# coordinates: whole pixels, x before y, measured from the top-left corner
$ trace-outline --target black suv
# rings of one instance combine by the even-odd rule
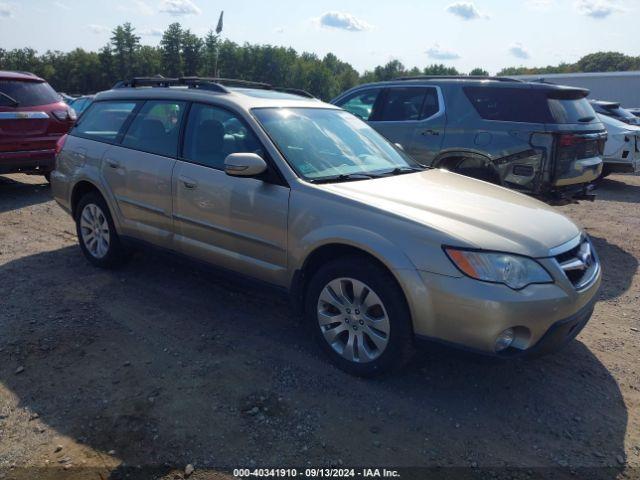
[[[423,164],[450,170],[528,193],[548,198],[593,198],[588,194],[592,184],[601,174],[606,131],[587,99],[588,90],[549,84],[524,82],[512,79],[491,77],[411,77],[359,86],[343,93],[332,102],[364,120]]]

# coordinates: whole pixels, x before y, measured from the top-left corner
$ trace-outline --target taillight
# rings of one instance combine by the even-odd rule
[[[63,149],[68,136],[67,134],[64,134],[57,140],[55,148],[55,154],[58,155],[62,150]]]
[[[584,137],[572,134],[561,134],[559,138],[559,145],[562,147],[566,147],[573,146],[586,141]]]
[[[77,115],[75,111],[75,110],[70,107],[67,107],[67,109],[61,110],[53,110],[52,112],[53,114],[58,120],[62,121],[66,121],[70,120],[74,121],[77,119]]]

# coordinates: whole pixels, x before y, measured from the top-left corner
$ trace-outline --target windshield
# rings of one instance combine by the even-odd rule
[[[299,175],[308,180],[318,180],[336,177],[374,175],[399,169],[423,169],[421,166],[393,145],[368,125],[351,114],[340,110],[312,108],[266,108],[252,110],[255,116],[292,167]]]
[[[627,123],[636,124],[638,120],[636,116],[629,111],[623,108],[619,107],[605,107],[603,112],[605,115],[609,115],[622,120]]]

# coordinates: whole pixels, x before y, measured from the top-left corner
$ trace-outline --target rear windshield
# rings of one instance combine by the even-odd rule
[[[627,121],[631,121],[635,122],[636,116],[630,111],[625,109],[618,106],[619,107],[604,107],[605,113],[614,117],[624,119]]]
[[[488,120],[533,123],[549,123],[553,124],[578,123],[586,123],[594,121],[596,117],[592,107],[585,98],[549,98],[550,91],[516,88],[467,87],[464,91],[472,104],[481,117]]]
[[[4,80],[0,80],[0,92],[18,102],[18,106],[27,107],[41,105],[45,105],[61,101],[61,98],[48,83],[44,82]]]

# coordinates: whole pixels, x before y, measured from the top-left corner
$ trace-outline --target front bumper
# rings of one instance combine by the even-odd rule
[[[46,150],[24,151],[0,152],[0,173],[32,172],[47,173],[54,169],[55,161],[55,149],[44,149]]]
[[[550,284],[531,285],[517,292],[503,285],[482,282],[466,277],[451,277],[425,272],[419,272],[425,288],[418,290],[429,293],[420,299],[413,297],[408,300],[413,314],[414,331],[417,337],[437,340],[487,354],[495,354],[495,341],[499,334],[509,328],[514,328],[517,333],[515,345],[500,355],[526,354],[542,347],[537,346],[543,344],[556,345],[558,337],[566,338],[566,331],[560,326],[569,325],[568,330],[576,323],[590,317],[601,282],[601,270],[597,274],[590,284],[578,292],[569,281],[560,281]]]

